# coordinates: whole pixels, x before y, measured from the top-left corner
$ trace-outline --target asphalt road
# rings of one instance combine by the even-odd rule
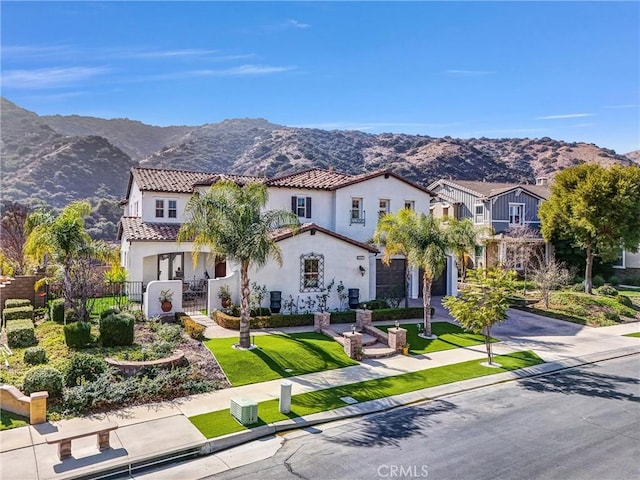
[[[535,378],[525,379],[367,417],[333,428],[318,425],[310,434],[287,440],[282,448],[271,458],[205,478],[216,479],[310,479],[409,479],[416,478],[469,480],[490,479],[625,479],[640,479],[640,357],[636,355]]]

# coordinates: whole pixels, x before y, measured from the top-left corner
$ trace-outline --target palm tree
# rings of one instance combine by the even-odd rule
[[[404,209],[395,214],[385,215],[380,221],[374,235],[374,241],[385,247],[382,260],[384,264],[389,264],[393,255],[405,255],[408,263],[423,270],[423,284],[424,332],[425,336],[431,336],[431,288],[433,280],[442,273],[446,265],[446,252],[450,245],[449,237],[446,231],[442,227],[440,221],[430,215],[418,214],[414,210]]]
[[[262,211],[268,201],[268,191],[263,183],[253,182],[240,186],[228,180],[221,180],[212,186],[207,192],[200,194],[196,193],[190,200],[186,208],[189,219],[182,225],[178,234],[178,242],[193,241],[194,263],[199,253],[206,246],[215,257],[225,257],[239,264],[241,281],[240,332],[239,344],[241,348],[250,348],[250,330],[249,315],[250,281],[248,273],[250,267],[263,267],[270,258],[282,265],[282,258],[280,249],[272,235],[273,230],[286,226],[294,228],[298,225],[298,218],[294,213],[284,210]]]
[[[62,288],[66,307],[75,307],[83,320],[88,319],[90,312],[88,306],[89,296],[87,286],[95,286],[93,280],[87,276],[95,261],[113,260],[113,251],[106,243],[92,240],[86,231],[84,221],[91,212],[91,204],[82,200],[68,204],[57,216],[46,210],[38,210],[29,215],[26,222],[26,230],[28,234],[25,246],[25,253],[37,262],[49,259],[60,268],[62,279]]]
[[[450,238],[451,248],[456,256],[457,262],[461,270],[461,277],[463,282],[466,277],[466,257],[474,252],[476,243],[477,233],[476,229],[469,217],[462,220],[454,218],[448,218],[447,231]]]

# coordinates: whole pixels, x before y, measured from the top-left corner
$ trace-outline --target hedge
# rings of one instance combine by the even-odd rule
[[[424,314],[424,310],[423,307],[411,307],[407,308],[385,309],[376,310],[372,311],[372,321],[380,321],[395,320],[419,318],[423,318]],[[432,306],[432,317],[434,310]]]
[[[27,306],[31,305],[31,301],[28,299],[7,299],[5,302],[5,309],[10,308]]]
[[[64,299],[60,298],[59,299],[55,299],[51,301],[50,306],[50,319],[58,323],[64,323],[64,307],[65,303]]]
[[[63,386],[63,377],[61,372],[55,368],[38,366],[39,367],[34,367],[27,372],[24,379],[22,391],[25,395],[29,395],[34,392],[45,391],[49,392],[49,397],[61,397]]]
[[[274,314],[269,316],[255,317],[250,317],[250,328],[275,328],[295,326],[302,326],[313,325],[314,321],[314,314],[296,314],[288,315]],[[228,329],[239,330],[240,318],[228,315],[220,311],[214,312],[214,319],[218,325]]]
[[[33,306],[29,305],[27,306],[13,307],[4,309],[2,314],[4,324],[6,325],[8,321],[12,320],[25,319],[33,320],[34,316],[34,310]]]
[[[47,362],[46,350],[42,347],[30,347],[25,350],[23,358],[25,363],[30,365],[34,365],[43,364]]]
[[[203,340],[206,327],[200,324],[193,320],[190,316],[186,315],[181,315],[180,318],[181,323],[184,328],[186,333],[192,338],[198,340]]]
[[[7,340],[9,348],[23,348],[33,346],[37,344],[33,322],[30,320],[24,319],[22,320],[16,320],[9,323],[6,327]]]
[[[91,324],[88,322],[83,322],[75,321],[64,326],[64,330],[65,342],[68,347],[75,349],[80,349],[84,348],[92,341],[91,330]]]
[[[347,311],[331,312],[330,321],[332,323],[355,323],[356,319],[356,312],[353,310],[349,310]]]
[[[113,314],[100,319],[100,341],[104,347],[117,346],[126,346],[133,344],[134,334],[134,326],[135,320],[132,315],[125,313]]]

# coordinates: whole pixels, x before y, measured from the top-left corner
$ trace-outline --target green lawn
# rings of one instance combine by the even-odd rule
[[[636,332],[632,333],[624,335],[624,336],[640,338],[640,332]]]
[[[4,410],[0,410],[0,421],[1,419],[0,431],[5,430],[21,427],[29,425],[29,422],[27,418],[18,415]]]
[[[252,339],[258,348],[251,350],[237,350],[231,347],[238,342],[236,337],[231,338],[213,339],[205,341],[205,345],[211,350],[233,386],[243,385],[349,366],[359,364],[345,355],[341,345],[325,336],[317,333],[298,333],[287,335],[257,335]]]
[[[416,324],[404,324],[400,327],[407,329],[407,342],[411,345],[409,350],[411,354],[421,354],[470,346],[484,344],[484,336],[465,332],[461,327],[448,322],[432,322],[432,331],[439,338],[431,340],[425,339],[418,336],[418,328]],[[388,328],[392,328],[394,325],[376,326],[386,332]],[[492,338],[493,342],[499,341]]]
[[[491,368],[482,366],[480,360],[474,360],[451,365],[443,366],[400,375],[335,387],[292,396],[291,413],[286,415],[279,412],[279,403],[277,399],[261,402],[258,406],[259,422],[251,427],[268,424],[290,418],[294,418],[347,406],[339,397],[350,396],[361,402],[382,398],[454,382],[515,370],[542,363],[544,361],[531,351],[525,351],[495,357],[495,361],[501,364],[502,368]],[[230,415],[229,409],[189,417],[191,421],[207,439],[245,430],[248,428],[240,424]]]

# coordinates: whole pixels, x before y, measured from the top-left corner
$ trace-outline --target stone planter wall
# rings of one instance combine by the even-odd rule
[[[145,368],[153,367],[160,368],[171,368],[176,366],[180,366],[187,363],[184,352],[177,350],[172,356],[157,360],[141,361],[118,360],[111,358],[105,358],[105,362],[109,365],[114,367],[122,374],[129,377],[135,375]]]

